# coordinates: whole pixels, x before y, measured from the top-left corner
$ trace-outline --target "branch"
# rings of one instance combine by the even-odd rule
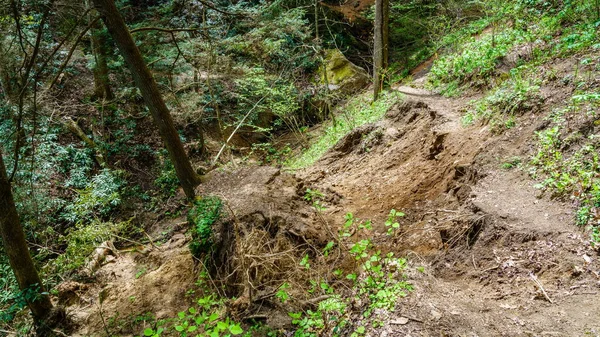
[[[106,167],[106,162],[102,153],[100,149],[94,141],[88,137],[82,129],[78,125],[74,120],[69,117],[66,117],[63,124],[67,129],[77,136],[91,149],[95,151],[95,158],[98,163],[102,168]]]
[[[62,73],[66,67],[70,60],[77,46],[83,37],[100,18],[100,15],[91,21],[80,33],[77,37],[68,54],[66,58],[59,69],[55,77],[48,87],[47,90],[51,89],[58,81]]]
[[[235,16],[241,16],[241,14],[228,12],[217,8],[216,6],[203,0],[199,0],[199,2],[200,2],[207,7],[216,11],[223,14]]]
[[[141,27],[134,29],[130,30],[131,35],[132,34],[137,32],[146,31],[158,31],[170,33],[178,32],[191,31],[197,31],[200,29],[198,28],[177,28],[171,29],[156,27]]]
[[[196,32],[200,33],[203,37],[208,39],[209,38],[204,31],[200,31],[200,28],[175,28],[171,29],[158,27],[141,27],[134,29],[130,30],[130,33],[133,34],[138,32],[149,31],[157,31],[161,32],[168,33],[173,37],[174,37],[174,33],[179,32]]]
[[[39,68],[34,77],[36,80],[54,56],[66,41],[68,41],[75,30],[78,26],[80,22],[84,19],[91,10],[91,8],[88,8],[72,27],[65,36],[64,39],[59,42],[55,47],[50,54],[42,64]]]

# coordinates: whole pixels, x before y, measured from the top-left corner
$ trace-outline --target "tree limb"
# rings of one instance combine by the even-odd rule
[[[100,18],[100,15],[91,21],[80,33],[77,37],[70,50],[66,58],[62,64],[53,80],[50,84],[47,89],[51,89],[58,81],[62,73],[66,67],[70,60],[77,46],[83,37]]]
[[[196,31],[200,29],[198,28],[175,28],[171,29],[158,27],[139,27],[141,28],[137,28],[130,30],[130,33],[134,33],[144,31],[158,31],[170,33],[178,32],[191,31]]]
[[[95,157],[96,160],[101,167],[106,167],[106,163],[104,157],[96,143],[85,134],[85,133],[78,125],[74,120],[69,117],[66,117],[63,124],[67,129],[80,138],[88,147],[96,152]]]

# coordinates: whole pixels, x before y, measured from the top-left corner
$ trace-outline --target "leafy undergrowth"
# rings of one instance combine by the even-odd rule
[[[597,37],[600,20],[597,2],[588,1],[552,3],[541,1],[522,1],[510,2],[491,10],[487,17],[474,22],[459,32],[448,35],[447,39],[453,41],[454,48],[434,62],[428,80],[428,86],[446,96],[457,96],[470,88],[488,90],[482,98],[471,102],[466,111],[463,122],[468,125],[478,119],[492,122],[493,130],[499,131],[515,126],[515,117],[524,112],[536,109],[542,102],[540,88],[542,81],[540,67],[557,58],[564,58],[600,48]],[[489,25],[485,32],[477,36],[471,33],[484,24]]]
[[[596,246],[600,245],[599,227],[600,223],[600,135],[598,131],[600,124],[598,117],[597,110],[600,106],[600,92],[596,91],[585,91],[576,93],[571,99],[567,106],[556,110],[550,116],[551,125],[544,130],[537,132],[538,143],[537,152],[532,159],[530,173],[534,178],[542,180],[536,187],[550,192],[557,197],[568,197],[575,202],[578,208],[576,215],[576,223],[581,226],[591,226],[592,236],[592,245]]]
[[[402,98],[401,94],[395,91],[385,91],[376,102],[372,102],[372,95],[370,91],[352,98],[344,105],[339,108],[340,111],[334,121],[328,122],[323,126],[324,130],[323,134],[298,156],[290,159],[284,164],[291,169],[298,169],[308,167],[317,161],[323,154],[337,143],[344,136],[355,128],[365,124],[374,122],[380,120],[390,107]]]
[[[481,119],[489,121],[493,131],[499,132],[514,127],[516,123],[516,117],[526,112],[536,110],[544,101],[540,91],[540,87],[542,80],[533,76],[534,67],[522,66],[517,68],[512,69],[509,74],[509,79],[492,89],[481,99],[471,101],[462,120],[464,125],[470,125],[476,120]]]

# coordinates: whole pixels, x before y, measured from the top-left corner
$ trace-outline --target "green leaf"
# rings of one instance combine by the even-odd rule
[[[197,330],[197,326],[194,325],[190,326],[187,330],[188,332],[192,332]]]
[[[221,331],[225,331],[228,327],[228,324],[224,322],[220,321],[217,324],[217,330]]]
[[[196,309],[192,307],[191,308],[190,306],[189,311],[191,314],[196,314]]]
[[[236,335],[242,334],[244,330],[241,328],[239,324],[229,325],[229,332],[230,330],[231,334]]]
[[[181,325],[177,325],[176,327],[175,325],[175,330],[179,332],[185,331],[184,330],[185,328]]]
[[[209,317],[209,322],[212,322],[218,319],[219,318],[219,314],[217,313],[212,313]]]
[[[356,330],[356,332],[360,334],[364,334],[365,332],[365,327],[363,326],[359,326]]]
[[[154,334],[154,330],[150,328],[148,328],[144,330],[144,336],[152,336]]]
[[[288,314],[291,318],[296,319],[300,319],[302,315],[302,313],[300,312],[296,313],[290,312]]]

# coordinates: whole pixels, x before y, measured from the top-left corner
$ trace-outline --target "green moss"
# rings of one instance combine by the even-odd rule
[[[324,60],[324,64],[327,75],[327,81],[326,81],[322,66],[319,71],[320,81],[321,83],[325,83],[342,86],[349,84],[363,85],[368,80],[368,76],[364,70],[351,62],[337,49],[327,50]]]

